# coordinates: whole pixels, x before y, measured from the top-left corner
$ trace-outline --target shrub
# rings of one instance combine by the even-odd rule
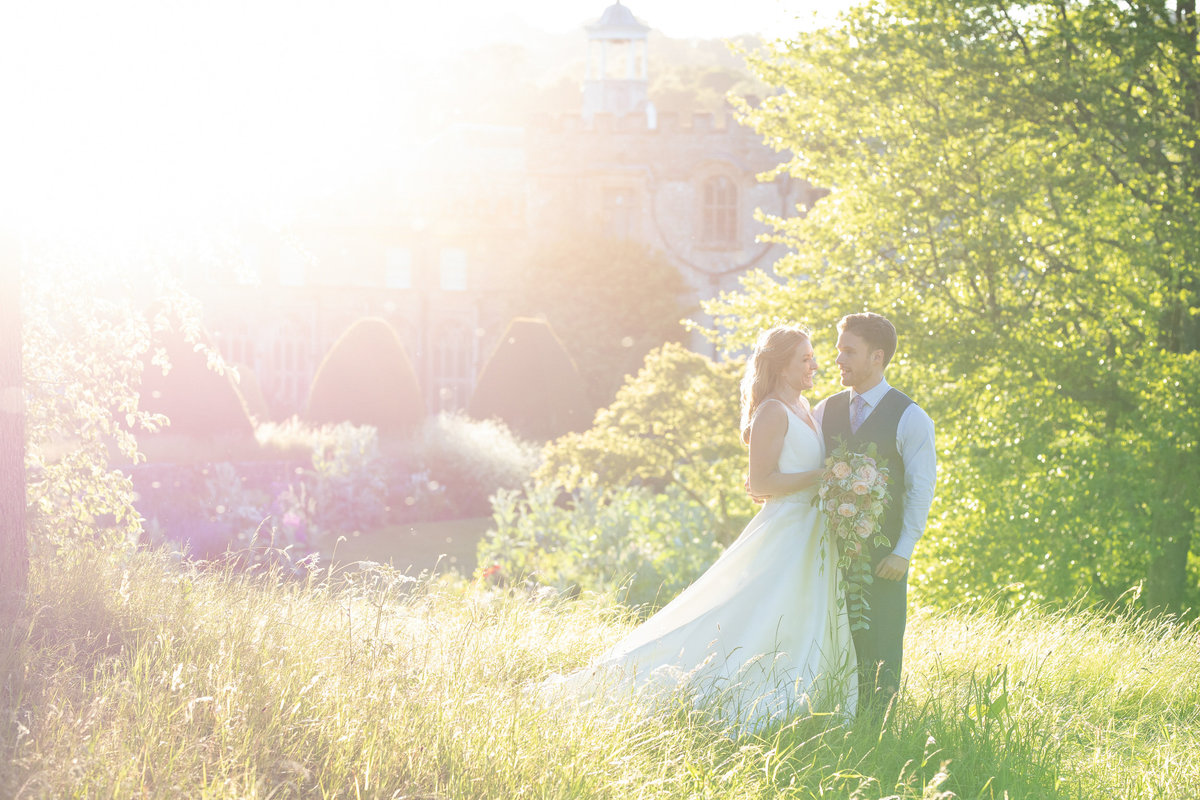
[[[253,545],[255,532],[270,513],[271,496],[265,489],[249,485],[233,463],[222,462],[189,468],[179,468],[174,474],[168,502],[154,502],[153,508],[143,503],[139,508],[145,517],[143,543],[158,546],[174,542],[185,548],[189,555],[203,559],[214,558],[227,551],[245,548]],[[280,540],[275,543],[277,547],[308,544],[302,540]]]
[[[536,441],[546,441],[568,432],[581,430],[590,422],[591,409],[578,369],[548,323],[537,319],[517,318],[512,321],[481,373],[468,407],[468,414],[475,419],[500,419],[517,435]]]
[[[389,477],[390,471],[380,448],[378,434],[374,428],[343,423],[322,429],[314,439],[311,455],[311,469],[299,471],[300,480],[292,484],[276,500],[274,509],[282,525],[302,531],[313,541],[320,536],[328,537],[357,530],[369,530],[382,524],[386,518]]]
[[[677,266],[641,243],[600,236],[581,230],[571,230],[544,241],[531,252],[512,288],[514,312],[546,319],[575,359],[594,407],[609,403],[627,375],[636,372],[647,352],[667,341],[678,341],[684,333],[679,321],[689,313],[680,299],[690,291]]]
[[[703,572],[721,552],[708,511],[673,487],[659,495],[643,487],[598,488],[594,482],[587,482],[574,489],[566,503],[560,502],[563,486],[554,483],[530,486],[525,494],[502,489],[494,499],[493,528],[488,531],[478,550],[478,564],[486,569],[494,565],[508,578],[530,578],[561,590],[582,589],[606,591],[625,583],[628,604],[665,604]]]
[[[503,423],[496,420],[475,421],[461,414],[444,413],[427,421],[413,442],[412,455],[433,482],[444,490],[447,512],[457,517],[483,516],[491,513],[490,497],[499,489],[519,489],[530,477],[539,460],[540,452],[538,447],[515,436]]]
[[[425,406],[413,367],[395,330],[384,319],[366,318],[352,324],[334,344],[319,367],[312,386],[304,418],[317,425],[345,423],[373,426],[383,433],[409,432],[415,429],[426,416]]]
[[[541,482],[560,482],[570,488],[582,477],[593,476],[599,484],[613,486],[643,484],[658,488],[673,486],[709,510],[723,540],[731,540],[754,514],[755,507],[743,488],[747,455],[739,434],[738,382],[742,367],[735,363],[717,363],[678,344],[667,344],[647,355],[643,368],[621,388],[612,404],[596,413],[593,428],[565,436],[545,447],[545,462],[536,475]]]
[[[243,398],[207,333],[193,322],[185,323],[171,307],[157,306],[150,311],[153,324],[151,345],[154,355],[152,363],[143,373],[140,393],[141,409],[149,413],[165,415],[169,421],[167,432],[172,435],[201,438],[222,437],[240,440],[253,439],[253,427]]]

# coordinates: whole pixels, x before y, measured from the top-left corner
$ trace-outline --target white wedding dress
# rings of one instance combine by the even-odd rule
[[[704,574],[669,603],[583,670],[547,680],[542,693],[618,697],[634,693],[645,701],[684,696],[697,705],[707,707],[737,729],[752,731],[796,715],[826,712],[848,720],[854,714],[857,701],[856,661],[847,615],[839,606],[835,543],[823,533],[825,522],[812,501],[816,488],[767,501],[745,529]],[[779,461],[780,472],[791,473],[821,468],[825,454],[820,434],[788,409],[788,427]]]

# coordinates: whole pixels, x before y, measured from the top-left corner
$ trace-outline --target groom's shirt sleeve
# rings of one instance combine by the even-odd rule
[[[897,428],[897,448],[904,463],[905,477],[904,511],[900,533],[893,554],[909,559],[925,528],[930,507],[933,499],[936,476],[936,454],[933,422],[926,412],[913,403],[902,416]]]

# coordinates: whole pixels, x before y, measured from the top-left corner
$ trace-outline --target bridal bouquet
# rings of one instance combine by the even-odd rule
[[[813,501],[828,518],[827,532],[833,532],[838,549],[839,587],[848,606],[848,614],[852,631],[869,627],[865,615],[869,607],[862,591],[874,580],[867,545],[886,546],[890,543],[881,531],[882,515],[890,498],[887,492],[888,472],[885,462],[877,457],[875,443],[868,444],[866,453],[853,453],[844,443],[840,443],[827,456],[818,492]]]

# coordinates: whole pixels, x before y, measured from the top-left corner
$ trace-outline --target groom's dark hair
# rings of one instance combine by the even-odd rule
[[[847,331],[862,338],[872,351],[878,349],[882,350],[884,355],[883,364],[886,368],[897,348],[897,335],[895,327],[887,318],[873,312],[864,312],[844,316],[839,322],[837,328],[839,332]]]

